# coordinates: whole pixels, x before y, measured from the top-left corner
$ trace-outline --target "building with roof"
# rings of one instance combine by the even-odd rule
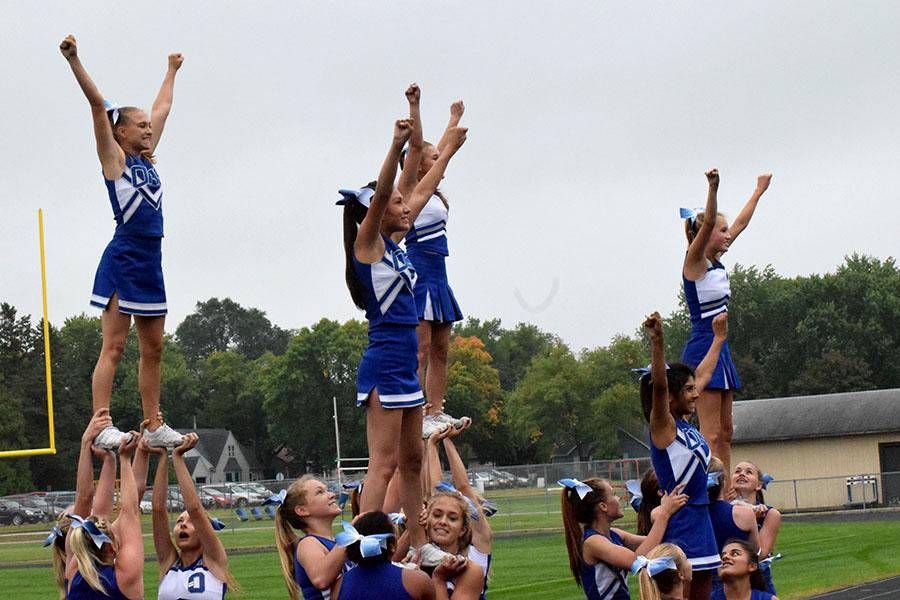
[[[192,477],[196,483],[203,484],[211,483],[256,481],[263,478],[263,468],[254,456],[241,445],[230,430],[201,428],[197,429],[179,429],[178,433],[197,433],[199,438],[197,446],[185,454],[185,462]]]
[[[776,478],[768,487],[765,493],[767,503],[783,509],[857,506],[864,503],[900,504],[900,388],[808,396],[741,401],[733,404],[734,434],[732,445],[732,466],[742,461],[751,461]]]

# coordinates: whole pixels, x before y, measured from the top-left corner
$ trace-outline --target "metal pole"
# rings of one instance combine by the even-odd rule
[[[340,490],[342,485],[341,458],[341,453],[339,431],[338,415],[337,411],[336,396],[333,396],[333,415],[335,432],[336,450],[337,478],[338,489]]]
[[[795,513],[799,513],[799,503],[797,491],[797,482],[795,478],[793,481],[793,487],[795,502]]]

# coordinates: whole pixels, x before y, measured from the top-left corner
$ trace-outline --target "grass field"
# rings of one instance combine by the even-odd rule
[[[777,548],[786,557],[772,568],[781,599],[806,598],[813,594],[853,584],[900,574],[900,520],[838,523],[784,523]],[[534,511],[539,514],[498,515],[491,520],[499,536],[494,545],[493,571],[489,591],[489,598],[579,599],[584,597],[568,572],[566,553],[561,532],[516,534],[512,530],[560,526],[558,514]],[[231,527],[220,534],[229,549],[242,549],[249,554],[232,554],[231,568],[244,590],[242,597],[262,600],[286,598],[278,560],[272,548],[273,534],[271,520]],[[55,598],[49,567],[7,568],[12,564],[46,564],[49,554],[40,544],[41,537],[34,533],[46,531],[46,526],[31,526],[15,529],[7,527],[0,532],[0,568],[0,595],[18,600]],[[145,571],[147,598],[155,597],[156,566],[149,562]],[[530,499],[515,508],[544,506]],[[152,556],[151,542],[146,537],[147,556]],[[623,527],[630,528],[634,521],[622,521]]]

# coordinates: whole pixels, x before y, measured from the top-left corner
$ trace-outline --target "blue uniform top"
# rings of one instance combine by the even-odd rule
[[[721,552],[728,540],[736,538],[745,541],[749,540],[749,534],[736,525],[733,518],[733,512],[734,506],[728,502],[723,500],[719,500],[709,505],[710,516],[716,540],[717,549]]]
[[[582,587],[586,595],[587,600],[630,600],[627,581],[628,570],[615,567],[603,561],[590,566],[582,560],[581,567],[581,575]],[[609,536],[588,527],[584,533],[583,541],[594,535],[600,535],[607,538],[613,543],[620,546],[624,546],[622,539],[616,532],[611,530]]]
[[[712,318],[717,314],[727,311],[727,305],[730,298],[730,284],[727,271],[719,261],[712,262],[707,260],[708,265],[705,277],[697,281],[690,281],[682,275],[686,302],[688,306],[693,329],[701,328],[711,330]]]
[[[708,505],[709,501],[706,484],[711,451],[706,441],[698,430],[688,422],[682,419],[675,419],[676,427],[676,437],[674,442],[664,449],[657,449],[651,440],[650,446],[652,463],[659,483],[659,488],[667,493],[671,493],[675,487],[683,483],[687,484],[682,493],[689,495],[688,504],[699,505]]]
[[[373,598],[387,600],[415,600],[405,589],[402,579],[403,568],[387,561],[376,565],[358,565],[354,569],[344,576],[339,595],[337,600],[369,600]]]
[[[366,312],[370,331],[384,324],[417,326],[419,322],[413,290],[417,278],[415,270],[403,250],[389,238],[382,236],[386,250],[380,261],[371,265],[362,263],[353,256],[354,269],[364,288]]]
[[[750,600],[770,600],[773,598],[773,594],[763,591],[752,589],[751,592]],[[712,592],[710,600],[727,600],[723,589],[717,589]]]
[[[212,574],[203,562],[202,555],[192,564],[183,566],[179,560],[170,568],[159,584],[157,600],[182,600],[188,598],[192,600],[221,600],[225,597],[227,590],[227,583],[220,580]]]
[[[73,577],[66,596],[67,600],[130,600],[119,590],[116,578],[114,565],[107,565],[98,568],[98,575],[102,585],[107,594],[100,593],[93,589],[84,579],[78,570]]]
[[[411,254],[421,251],[448,257],[449,253],[446,231],[446,226],[449,214],[448,210],[438,195],[432,195],[416,219],[413,225],[405,237],[407,251]]]
[[[304,568],[298,559],[295,551],[293,556],[294,564],[294,577],[295,581],[300,588],[303,595],[304,600],[328,600],[330,597],[330,590],[319,590],[312,582]],[[313,537],[317,540],[330,552],[336,544],[335,540],[316,535],[310,536],[304,536],[301,540],[307,537]],[[347,573],[352,563],[347,562],[344,567],[343,573]]]
[[[116,223],[115,236],[163,237],[162,192],[159,176],[151,162],[139,156],[126,155],[126,162],[124,171],[115,181],[105,180]]]

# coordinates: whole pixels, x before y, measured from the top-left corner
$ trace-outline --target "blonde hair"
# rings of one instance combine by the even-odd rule
[[[705,214],[702,212],[698,212],[693,220],[689,218],[684,220],[684,224],[686,239],[687,237],[688,247],[693,241],[705,221]],[[715,217],[725,217],[725,214],[721,212],[717,212]]]
[[[451,492],[444,491],[437,492],[429,499],[426,509],[428,514],[435,503],[440,500],[446,498],[456,502],[460,511],[463,525],[463,529],[458,540],[458,554],[465,554],[468,548],[471,544],[472,532],[470,508],[468,503],[460,492]]]
[[[565,534],[565,539],[568,553],[570,568],[580,588],[583,584],[581,577],[581,564],[583,560],[583,542],[584,530],[582,525],[589,525],[593,522],[596,505],[606,500],[605,480],[597,478],[588,478],[582,482],[593,489],[582,499],[574,488],[563,488],[561,495],[561,510]]]
[[[104,554],[102,546],[98,548],[82,526],[71,530],[69,537],[69,544],[75,558],[78,569],[86,583],[94,590],[104,595],[108,595],[100,579],[98,571],[100,566],[110,566],[114,564],[113,557]],[[92,515],[85,520],[95,523],[97,528],[111,538],[115,547],[115,539],[106,518]]]
[[[685,553],[675,544],[665,543],[657,546],[647,553],[646,558],[651,559],[671,556],[675,558],[676,571],[666,570],[659,573],[654,577],[649,576],[648,569],[643,569],[639,572],[640,600],[660,600],[663,593],[670,594],[678,581],[688,579],[691,567]]]
[[[313,480],[313,475],[304,475],[289,486],[284,500],[276,512],[275,521],[275,534],[277,547],[283,575],[291,600],[302,600],[302,593],[295,579],[294,562],[296,545],[299,540],[295,530],[305,531],[307,527],[306,520],[295,513],[295,507],[306,505],[307,483]]]
[[[58,515],[56,522],[56,526],[62,534],[55,538],[51,546],[52,568],[55,581],[59,589],[60,596],[60,600],[65,600],[67,594],[65,573],[66,565],[65,542],[72,520],[66,516],[70,512],[73,507],[69,507]]]

